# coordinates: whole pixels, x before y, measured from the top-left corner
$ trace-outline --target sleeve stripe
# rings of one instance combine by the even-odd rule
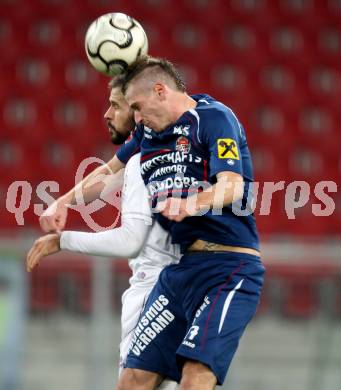
[[[198,127],[197,128],[197,138],[200,144],[201,142],[199,135],[199,132],[200,118],[196,110],[195,109],[192,109],[188,111],[193,114],[193,115],[197,120]]]

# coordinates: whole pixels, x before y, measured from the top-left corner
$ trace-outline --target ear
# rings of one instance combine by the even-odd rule
[[[154,91],[158,97],[162,100],[164,99],[167,92],[166,87],[165,85],[160,82],[156,82],[154,86]]]

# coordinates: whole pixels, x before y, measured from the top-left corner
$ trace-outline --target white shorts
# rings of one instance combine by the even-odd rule
[[[136,326],[139,320],[146,301],[151,291],[155,284],[146,285],[145,283],[141,285],[134,285],[127,289],[122,296],[121,334],[120,353],[120,371],[124,363],[128,354],[130,343]]]
[[[159,271],[152,276],[151,283],[140,283],[134,284],[123,293],[122,298],[121,333],[119,376],[121,373],[128,354],[130,345],[134,332],[134,330],[139,320],[146,301],[158,278]],[[177,390],[179,388],[176,382],[166,379],[158,386],[157,390]]]

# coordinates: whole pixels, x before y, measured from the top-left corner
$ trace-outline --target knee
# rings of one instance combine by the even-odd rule
[[[123,370],[115,390],[129,390],[133,389],[140,390],[151,390],[155,389],[157,385],[160,381],[159,375],[155,373],[145,371],[137,369],[127,368]]]
[[[128,376],[128,372],[127,374],[126,370],[123,370],[119,377],[119,378],[118,382],[116,386],[116,390],[128,390],[131,386],[132,381],[133,383],[133,378],[131,372]]]
[[[211,371],[209,367],[199,362],[191,361],[187,361],[183,367],[182,376],[180,387],[181,390],[211,390],[215,388],[216,382],[216,378],[212,371]]]

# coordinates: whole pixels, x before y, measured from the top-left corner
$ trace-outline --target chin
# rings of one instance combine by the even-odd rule
[[[113,145],[117,145],[118,146],[123,144],[125,142],[121,140],[114,137],[115,138],[111,138],[111,140],[110,140]]]
[[[123,135],[119,133],[116,133],[111,136],[111,143],[115,145],[122,145],[127,139],[129,135],[130,134],[127,134]]]

